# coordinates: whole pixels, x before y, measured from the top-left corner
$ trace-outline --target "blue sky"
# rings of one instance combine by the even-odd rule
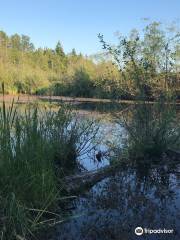
[[[66,52],[69,52],[73,47],[84,54],[92,54],[101,50],[101,46],[98,41],[97,34],[102,33],[108,41],[115,42],[114,32],[119,31],[123,34],[127,34],[133,28],[141,29],[145,23],[141,20],[146,17],[152,20],[156,20],[168,23],[179,18],[180,16],[180,0],[28,0],[30,1],[22,0],[1,0],[0,5],[0,29],[10,34],[16,33],[29,35],[36,47],[54,47],[57,41],[60,40]]]

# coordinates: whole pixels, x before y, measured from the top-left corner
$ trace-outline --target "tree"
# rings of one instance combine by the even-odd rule
[[[11,47],[16,50],[21,50],[21,37],[17,34],[15,34],[11,36],[10,39]]]
[[[0,31],[0,47],[6,47],[7,41],[8,41],[8,37],[4,31]]]
[[[75,96],[80,97],[92,97],[93,95],[93,91],[94,87],[93,83],[90,78],[89,74],[87,73],[85,69],[81,68],[76,70],[73,78],[73,91],[75,95]]]
[[[152,22],[145,27],[144,32],[144,38],[142,42],[143,49],[143,53],[144,57],[145,58],[151,63],[151,67],[155,68],[154,69],[153,71],[158,71],[161,67],[160,63],[162,63],[163,51],[165,44],[165,34],[163,30],[161,28],[161,23],[159,22]]]
[[[77,55],[75,48],[73,48],[70,55],[74,57],[78,56]]]
[[[56,55],[57,54],[59,57],[64,58],[65,56],[65,54],[62,46],[59,40],[55,48]]]
[[[31,51],[35,50],[34,49],[34,45],[30,42],[30,37],[25,35],[22,35],[21,37],[21,41],[22,49],[24,52]]]

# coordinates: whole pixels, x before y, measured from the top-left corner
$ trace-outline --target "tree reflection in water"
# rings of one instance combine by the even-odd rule
[[[140,238],[134,234],[134,229],[138,226],[151,229],[174,229],[175,234],[148,234],[141,236],[141,239],[179,239],[178,232],[180,225],[178,212],[179,208],[178,197],[178,184],[179,178],[177,170],[177,166],[163,166],[146,167],[141,165],[135,168],[128,168],[121,171],[117,174],[102,181],[97,184],[85,195],[80,197],[75,203],[75,209],[71,212],[74,214],[83,214],[83,215],[68,222],[62,225],[57,228],[57,239],[96,240],[124,239],[125,240]]]

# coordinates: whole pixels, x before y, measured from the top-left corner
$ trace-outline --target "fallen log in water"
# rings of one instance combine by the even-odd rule
[[[125,159],[124,160],[112,165],[109,165],[99,169],[91,171],[86,171],[75,175],[71,175],[64,178],[63,181],[65,184],[67,192],[71,193],[75,193],[85,190],[83,189],[88,189],[90,188],[100,181],[106,178],[107,177],[111,176],[118,172],[121,169],[123,169],[133,163],[129,160]],[[166,151],[166,153],[169,158],[170,163],[172,160],[175,161],[175,162],[180,160],[180,152],[178,151],[172,150],[170,149]],[[162,164],[162,162],[159,163]]]
[[[77,193],[77,192],[85,189],[86,188],[90,188],[96,184],[98,182],[109,176],[110,176],[116,173],[120,168],[121,167],[125,166],[125,163],[121,163],[106,166],[96,170],[90,171],[88,171],[74,175],[65,177],[64,180],[66,186],[66,190],[71,193]]]

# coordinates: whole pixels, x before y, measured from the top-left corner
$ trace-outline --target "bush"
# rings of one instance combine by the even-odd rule
[[[170,148],[174,148],[176,146],[180,143],[180,128],[177,117],[176,112],[176,107],[171,100],[159,98],[161,99],[153,105],[147,102],[140,102],[135,104],[132,114],[132,117],[129,119],[125,119],[124,124],[126,131],[127,129],[128,137],[127,143],[129,155],[131,158],[140,159],[146,159],[155,158],[159,157]]]

